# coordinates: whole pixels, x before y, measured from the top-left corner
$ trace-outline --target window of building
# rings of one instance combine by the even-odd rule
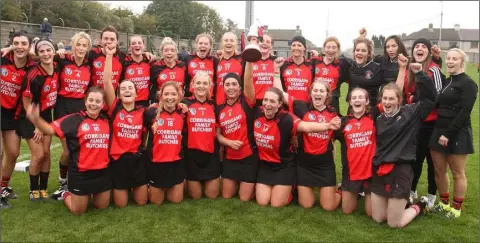
[[[478,41],[474,41],[470,43],[470,48],[474,48],[475,49],[479,48],[479,42]]]
[[[291,46],[292,42],[293,41],[288,41],[288,46]]]
[[[450,50],[452,48],[458,48],[458,46],[457,42],[449,42],[449,46]]]

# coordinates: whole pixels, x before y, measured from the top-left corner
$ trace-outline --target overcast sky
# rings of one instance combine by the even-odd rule
[[[258,19],[261,24],[268,25],[270,29],[293,29],[299,24],[304,36],[318,46],[322,45],[325,38],[328,24],[328,35],[338,37],[343,49],[352,47],[352,40],[358,36],[358,30],[362,27],[366,27],[370,38],[372,34],[388,36],[392,34],[411,33],[427,27],[429,23],[433,23],[434,28],[439,28],[441,20],[440,16],[442,5],[441,1],[383,1],[375,2],[371,1],[357,2],[338,1],[334,2],[320,1],[315,2],[311,1],[254,1],[254,19]],[[453,24],[459,24],[462,28],[479,29],[479,1],[443,1],[443,28],[453,28]],[[229,18],[236,22],[240,28],[244,28],[245,22],[245,1],[199,1],[217,10],[224,20]],[[99,1],[110,3],[113,7],[122,6],[130,8],[135,13],[141,13],[150,1]]]

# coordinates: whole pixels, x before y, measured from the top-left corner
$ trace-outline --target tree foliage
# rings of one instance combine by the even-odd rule
[[[385,40],[386,38],[382,35],[378,36],[374,35],[372,37],[372,41],[375,47],[378,48],[383,48],[384,44],[385,44]]]

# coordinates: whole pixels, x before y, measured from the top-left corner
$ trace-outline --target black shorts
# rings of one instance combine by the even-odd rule
[[[331,99],[330,106],[335,108],[335,111],[338,113],[340,113],[339,102],[339,97],[337,96],[332,96]]]
[[[460,129],[457,134],[454,138],[449,139],[447,148],[439,144],[438,141],[441,135],[443,129],[441,128],[435,127],[430,140],[429,147],[434,150],[438,151],[444,154],[473,154],[474,152],[473,142],[472,127],[465,127]]]
[[[413,170],[411,164],[407,163],[405,164],[396,164],[390,173],[386,175],[382,176],[378,176],[376,172],[378,168],[374,166],[374,169],[372,177],[371,192],[383,197],[388,198],[394,198],[409,199],[410,195],[410,191],[413,179]]]
[[[370,189],[372,181],[372,177],[364,180],[350,180],[349,173],[345,167],[344,168],[342,174],[341,190],[345,191],[353,193],[358,193],[362,192],[366,193],[370,193],[371,189]]]
[[[296,164],[294,163],[278,164],[270,165],[270,163],[263,161],[259,161],[259,169],[257,179],[257,183],[269,185],[294,185],[296,182]]]
[[[1,131],[4,131],[17,130],[19,124],[19,120],[17,119],[15,119],[15,111],[9,110],[2,108],[1,109]]]
[[[68,190],[73,194],[83,196],[101,193],[112,189],[112,182],[110,169],[106,167],[106,169],[81,172],[68,171]]]
[[[139,187],[148,183],[147,176],[145,168],[145,156],[142,154],[124,153],[119,159],[115,161],[111,161],[110,166],[111,167],[112,179],[113,184],[112,185],[113,189],[128,189],[135,188]]]
[[[135,101],[135,105],[138,106],[145,107],[143,108],[148,108],[150,106],[150,102],[149,100],[146,100],[142,101]]]
[[[25,139],[32,139],[34,136],[35,127],[28,119],[24,117],[25,118],[20,118],[18,121],[19,124],[16,130],[17,135]],[[40,117],[46,121],[47,123],[51,123],[52,121],[52,114],[51,116],[52,110],[50,109],[43,111],[40,113]]]
[[[147,171],[147,177],[149,181],[149,185],[156,188],[171,188],[176,185],[184,182],[186,176],[185,163],[183,159],[177,161],[166,163],[154,163],[150,161],[146,161],[147,167],[146,165]]]
[[[219,157],[217,153],[210,153],[194,149],[187,149],[185,157],[186,163],[186,179],[190,181],[209,181],[220,177],[221,167]]]
[[[56,120],[63,117],[63,116],[71,114],[80,112],[80,111],[85,109],[85,103],[84,99],[68,98],[58,96],[57,99],[54,110],[54,120]]]
[[[310,155],[302,153],[299,153],[296,160],[297,162],[297,186],[316,187],[331,187],[336,186],[336,174],[334,161],[333,156],[333,152],[330,151],[326,153],[319,155]]]
[[[222,163],[222,178],[230,179],[231,180],[250,183],[254,183],[257,181],[258,165],[258,159],[256,154],[253,154],[241,160],[231,160],[225,159]]]

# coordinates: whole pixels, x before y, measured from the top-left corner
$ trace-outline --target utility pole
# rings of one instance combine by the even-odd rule
[[[440,25],[439,38],[438,45],[441,49],[442,34],[442,30],[443,18],[443,1],[439,1],[441,2],[441,21]]]
[[[325,39],[328,38],[329,34],[329,7],[327,10],[327,24],[326,31],[326,35]]]
[[[246,5],[245,20],[245,29],[249,29],[254,22],[254,2],[252,1],[246,1]]]

